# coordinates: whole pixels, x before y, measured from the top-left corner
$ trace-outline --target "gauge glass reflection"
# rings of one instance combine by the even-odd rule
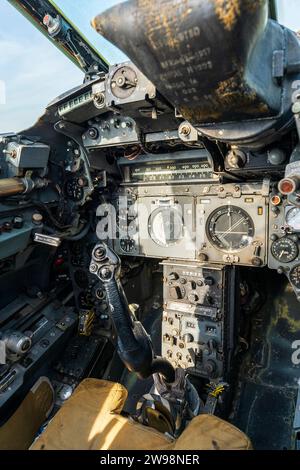
[[[286,222],[289,227],[294,231],[300,231],[300,208],[296,207],[294,207],[287,212],[286,217]]]
[[[241,208],[229,205],[221,207],[213,212],[209,218],[207,224],[207,235],[213,245],[225,252],[233,252],[242,250],[252,243],[254,235],[254,224],[249,214]]]
[[[154,211],[150,217],[149,222],[149,233],[151,238],[157,245],[165,247],[176,244],[182,239],[183,235],[183,221],[182,216],[180,212],[177,208],[171,207],[164,207],[158,209]]]

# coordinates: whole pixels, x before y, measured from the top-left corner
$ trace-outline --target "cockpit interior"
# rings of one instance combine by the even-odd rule
[[[110,64],[53,0],[7,0],[84,73],[84,81],[51,101],[35,124],[20,132],[0,133],[0,450],[300,450],[300,34],[279,23],[274,0],[133,0],[117,3],[100,13],[85,25],[125,54],[123,62]]]

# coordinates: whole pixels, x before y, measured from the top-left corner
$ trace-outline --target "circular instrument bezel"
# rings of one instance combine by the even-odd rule
[[[182,214],[179,207],[173,206],[160,206],[152,212],[149,218],[148,223],[148,232],[150,237],[154,243],[161,247],[165,248],[176,245],[181,242],[184,236],[184,223]],[[170,219],[173,212],[175,221],[175,217],[180,225],[177,236],[175,235],[174,239],[168,239],[168,241],[163,242],[154,231],[154,224],[157,217],[161,214],[167,214]],[[174,225],[175,228],[175,222]]]
[[[299,248],[297,244],[292,240],[288,237],[283,237],[274,241],[271,246],[271,251],[272,255],[278,262],[286,264],[293,262],[298,256],[299,254]],[[284,258],[284,250],[288,248],[289,246],[290,251],[290,255],[286,254]],[[281,250],[282,255],[280,257],[279,254]]]
[[[251,244],[254,238],[255,232],[255,228],[254,223],[250,215],[243,209],[237,206],[229,204],[220,207],[211,213],[207,220],[206,227],[206,234],[209,241],[215,248],[225,253],[236,253],[248,248]],[[225,216],[230,211],[232,213],[237,214],[241,216],[247,224],[247,230],[246,239],[244,243],[242,243],[242,239],[239,246],[235,247],[231,246],[226,247],[222,241],[222,235],[217,236],[215,228],[220,218]],[[237,234],[234,230],[235,226],[238,227],[242,222],[242,221],[238,225],[236,221],[236,223],[231,227],[232,228],[219,233],[223,233],[223,240],[226,233],[226,239],[228,239],[232,233],[232,235]]]
[[[286,224],[290,227],[291,231],[295,232],[299,232],[300,230],[300,207],[296,207],[296,206],[289,209],[286,214],[285,217]],[[299,218],[298,222],[297,223],[297,218]]]

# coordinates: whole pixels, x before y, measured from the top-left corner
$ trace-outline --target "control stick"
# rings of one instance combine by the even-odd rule
[[[173,367],[167,360],[160,358],[154,356],[153,347],[151,339],[140,322],[136,320],[134,313],[130,310],[127,299],[120,280],[121,262],[119,257],[105,243],[100,243],[95,246],[92,255],[92,260],[90,266],[90,272],[96,275],[105,288],[110,307],[111,315],[118,336],[117,343],[117,350],[120,357],[129,371],[135,372],[140,378],[144,379],[156,373],[161,374],[166,382],[172,384],[175,380],[175,371]]]

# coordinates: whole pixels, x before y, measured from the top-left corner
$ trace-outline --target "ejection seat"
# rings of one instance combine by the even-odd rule
[[[31,450],[183,450],[251,450],[251,442],[245,434],[230,424],[213,415],[200,415],[192,420],[180,437],[176,440],[151,428],[137,423],[132,418],[124,417],[121,413],[127,397],[127,391],[121,384],[95,379],[85,379],[77,388],[72,396],[63,406],[50,422],[43,434],[31,445]]]

